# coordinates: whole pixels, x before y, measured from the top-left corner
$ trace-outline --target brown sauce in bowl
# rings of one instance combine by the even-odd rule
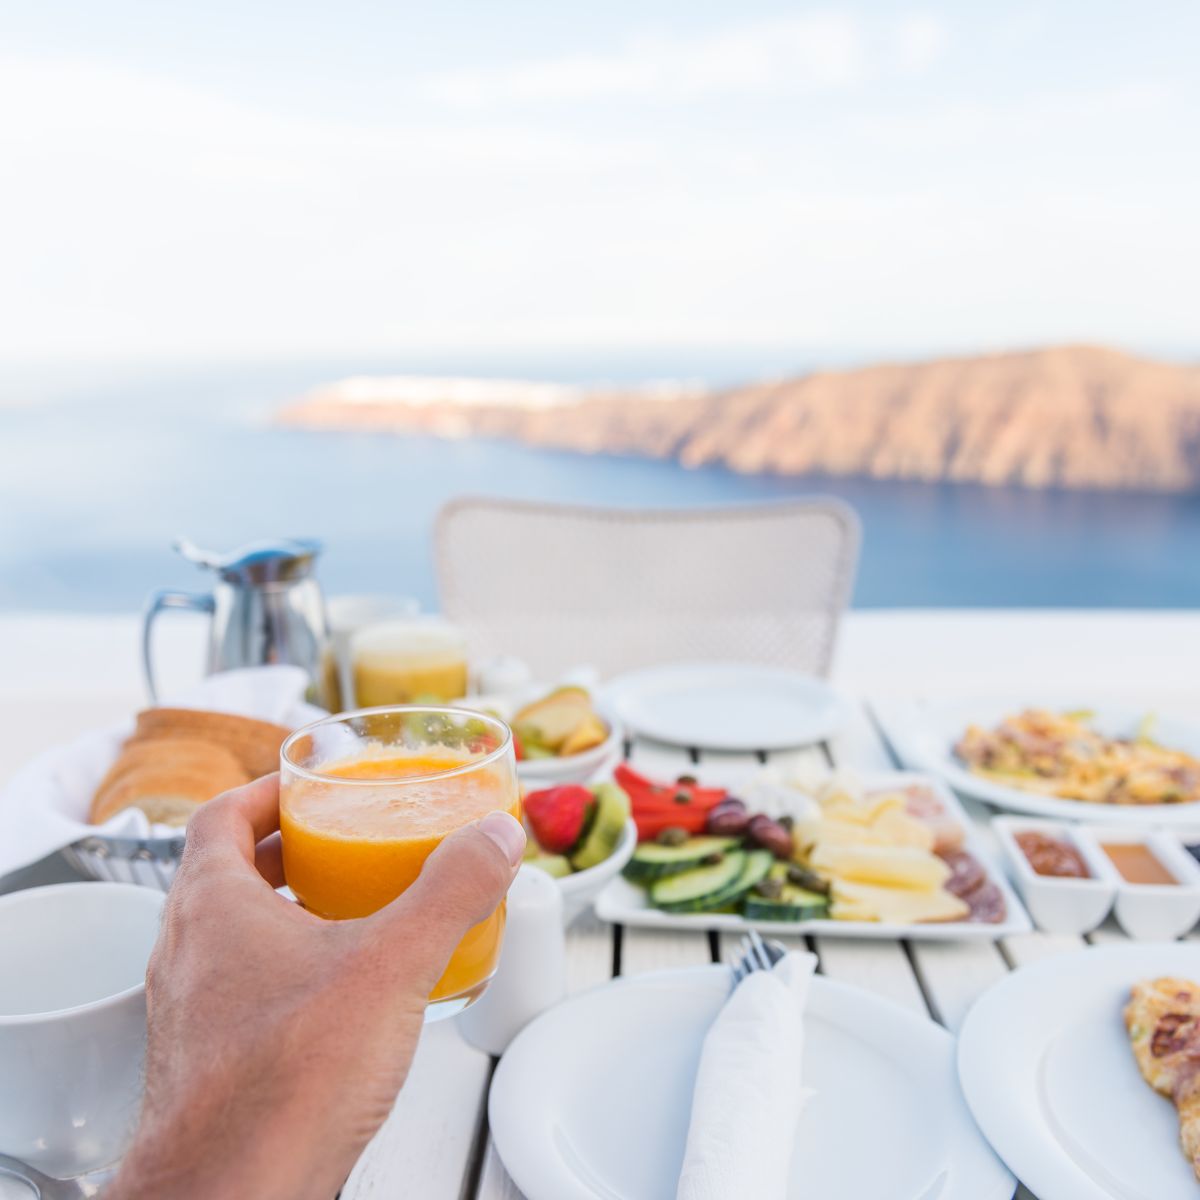
[[[1146,885],[1178,885],[1179,881],[1163,864],[1150,848],[1142,843],[1102,843],[1101,848],[1127,883]]]
[[[1035,873],[1042,876],[1087,879],[1091,876],[1083,857],[1075,847],[1065,840],[1035,831],[1025,831],[1014,834],[1014,839]]]

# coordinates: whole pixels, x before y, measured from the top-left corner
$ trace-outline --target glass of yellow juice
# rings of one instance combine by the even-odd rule
[[[448,834],[496,810],[520,817],[520,798],[511,733],[503,722],[482,714],[448,708],[407,706],[354,711],[322,720],[292,733],[281,750],[280,819],[285,879],[301,905],[328,920],[364,917],[387,905],[416,880],[426,859]],[[481,994],[496,968],[505,922],[504,902],[492,915],[466,933],[431,995],[426,1021],[461,1011]]]
[[[443,703],[459,699],[466,694],[468,683],[466,641],[462,631],[450,623],[433,617],[392,620],[364,627],[352,636],[350,647],[355,703],[358,707],[421,703]]]

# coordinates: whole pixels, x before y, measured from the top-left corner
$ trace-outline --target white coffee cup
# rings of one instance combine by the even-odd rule
[[[158,931],[164,895],[155,889],[115,883],[69,883],[0,895],[0,1150],[56,1177],[71,1176],[111,1164],[121,1156],[136,1121],[141,1095],[146,1026],[145,971]]]

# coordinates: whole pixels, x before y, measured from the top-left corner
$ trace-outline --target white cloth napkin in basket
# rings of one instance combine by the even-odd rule
[[[91,834],[134,838],[179,837],[180,828],[150,824],[142,812],[128,809],[101,825],[89,825],[87,818],[94,791],[135,727],[132,717],[106,729],[93,731],[40,755],[19,770],[0,794],[0,876],[28,865]],[[233,670],[212,675],[164,702],[166,706],[213,710],[251,717],[294,728],[327,715],[302,700],[309,680],[302,668],[280,665]]]
[[[810,1091],[802,1085],[803,1012],[816,960],[812,954],[790,953],[771,970],[752,973],[738,986],[717,1016],[706,1037],[694,1089],[692,1114],[676,1200],[731,1200],[744,1197],[756,1200],[785,1200],[796,1127]]]

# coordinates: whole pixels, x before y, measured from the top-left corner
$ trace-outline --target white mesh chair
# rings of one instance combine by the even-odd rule
[[[760,506],[710,509],[646,510],[577,507],[482,498],[457,498],[441,509],[436,522],[435,553],[442,611],[466,630],[472,657],[512,654],[526,661],[539,679],[552,679],[573,667],[590,664],[605,678],[636,668],[687,660],[720,660],[776,664],[825,676],[829,670],[839,618],[849,600],[858,554],[859,522],[851,509],[839,501],[822,498]]]

